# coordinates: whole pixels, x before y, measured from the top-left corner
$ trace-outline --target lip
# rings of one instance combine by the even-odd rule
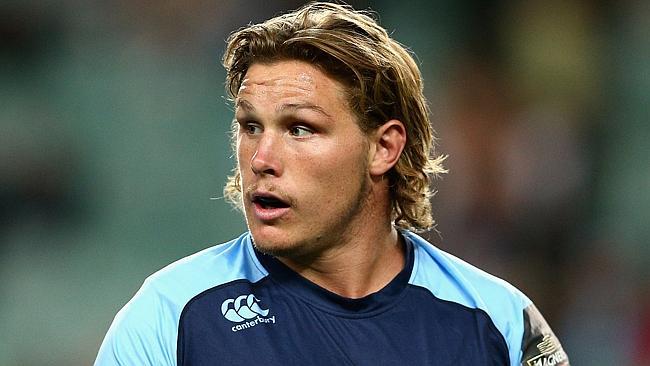
[[[270,197],[285,202],[287,201],[273,194],[266,192],[256,191],[250,195],[250,200],[248,201],[252,204],[253,212],[254,216],[259,220],[263,222],[271,222],[279,219],[288,214],[291,208],[292,207],[263,207],[259,202],[255,202],[254,199],[261,196],[266,197]]]

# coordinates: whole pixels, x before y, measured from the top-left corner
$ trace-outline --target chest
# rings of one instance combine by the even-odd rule
[[[177,350],[178,365],[425,365],[508,365],[508,358],[505,343],[484,313],[446,303],[418,291],[409,292],[384,308],[369,314],[330,311],[274,288],[240,288],[236,290],[216,291],[200,296],[187,305],[180,320]]]

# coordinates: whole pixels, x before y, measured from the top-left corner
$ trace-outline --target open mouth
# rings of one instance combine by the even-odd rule
[[[290,207],[289,204],[277,198],[272,196],[262,195],[257,195],[253,197],[252,202],[257,205],[264,209],[286,208]]]

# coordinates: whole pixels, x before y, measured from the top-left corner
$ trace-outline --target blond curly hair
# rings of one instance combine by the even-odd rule
[[[280,60],[294,59],[306,61],[318,67],[346,87],[350,106],[356,115],[361,129],[367,133],[392,119],[400,120],[405,126],[407,138],[405,147],[398,161],[388,174],[393,221],[397,227],[418,231],[429,230],[433,225],[430,198],[432,194],[430,188],[431,178],[445,172],[442,163],[444,156],[433,157],[434,133],[431,125],[420,72],[411,54],[400,44],[391,38],[375,19],[373,13],[355,10],[346,5],[327,3],[310,3],[297,10],[271,19],[263,23],[248,26],[230,35],[222,62],[227,72],[226,88],[233,101],[236,96],[247,71],[253,62],[267,63]],[[237,207],[241,207],[241,185],[239,171],[237,166],[225,185],[224,196]]]

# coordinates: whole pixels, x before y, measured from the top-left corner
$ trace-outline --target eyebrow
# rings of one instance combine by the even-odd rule
[[[310,103],[304,102],[306,103],[289,103],[280,105],[276,108],[276,112],[280,113],[289,110],[294,110],[306,109],[314,111],[323,115],[331,119],[331,115],[326,112],[323,108],[317,105]],[[248,101],[244,99],[237,99],[235,106],[236,108],[240,107],[248,112],[255,112],[256,110],[254,106]]]
[[[322,107],[309,103],[291,103],[287,104],[282,104],[276,108],[276,112],[283,112],[287,110],[294,110],[306,109],[314,111],[323,115],[331,119],[331,117]]]
[[[255,107],[249,102],[248,101],[243,99],[237,98],[236,102],[235,103],[235,107],[236,109],[241,107],[243,109],[249,112],[251,112],[255,111]]]

